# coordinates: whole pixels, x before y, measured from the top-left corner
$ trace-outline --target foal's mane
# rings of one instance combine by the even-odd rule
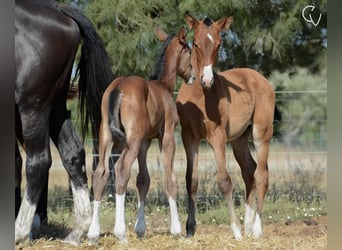
[[[209,25],[213,24],[213,21],[207,17],[206,17],[203,22],[206,26],[211,26]]]
[[[167,38],[163,44],[163,47],[160,53],[157,58],[158,58],[155,64],[154,68],[153,73],[150,78],[152,80],[159,80],[162,74],[163,74],[166,58],[166,50],[170,43],[173,38],[175,37],[176,33],[171,33],[173,34],[169,34]]]

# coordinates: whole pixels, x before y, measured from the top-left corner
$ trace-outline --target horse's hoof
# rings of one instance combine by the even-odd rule
[[[98,245],[97,240],[98,239],[92,239],[88,238],[88,246],[97,246]]]
[[[62,239],[62,243],[69,244],[77,247],[78,246],[80,245],[80,241],[77,238],[77,236],[76,238],[72,232],[63,240]]]
[[[41,223],[40,218],[38,214],[35,214],[32,224],[31,229],[30,235],[29,237],[31,241],[35,239],[38,239],[40,234],[40,227]]]
[[[16,245],[16,249],[20,249],[28,246],[32,243],[31,242],[29,239],[23,239],[21,240],[15,240]]]
[[[192,232],[187,232],[186,237],[188,238],[192,238],[194,235],[194,231]]]
[[[145,231],[136,231],[136,234],[139,239],[143,239],[145,236]]]
[[[128,244],[128,241],[126,237],[122,237],[124,238],[118,238],[120,244]]]

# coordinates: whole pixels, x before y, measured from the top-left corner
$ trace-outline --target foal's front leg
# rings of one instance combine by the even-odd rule
[[[186,172],[186,186],[188,197],[188,216],[186,224],[186,232],[188,238],[194,236],[196,229],[196,199],[198,187],[198,153],[200,138],[195,138],[191,137],[191,133],[182,128],[182,139],[186,154],[187,163]]]
[[[241,228],[241,224],[239,220],[236,216],[234,209],[234,205],[232,197],[233,190],[231,178],[227,170],[226,166],[225,147],[225,135],[220,133],[216,133],[215,136],[208,141],[213,149],[214,151],[217,164],[217,180],[219,189],[223,195],[227,202],[231,220],[231,226],[234,236],[236,240],[242,240]]]

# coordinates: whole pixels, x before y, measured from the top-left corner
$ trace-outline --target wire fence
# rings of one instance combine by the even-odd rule
[[[270,172],[270,187],[274,189],[280,189],[283,184],[298,195],[309,196],[315,189],[319,194],[320,198],[325,191],[326,187],[327,153],[327,118],[324,108],[326,108],[327,92],[324,90],[303,91],[276,91],[278,105],[282,108],[282,119],[280,129],[281,137],[272,139],[268,164]],[[199,155],[199,176],[202,181],[201,193],[205,195],[206,200],[209,194],[206,189],[214,190],[211,195],[216,196],[216,163],[214,154],[209,145],[203,141],[200,146]],[[163,189],[163,172],[162,158],[157,144],[155,141],[149,149],[147,163],[151,176],[151,183],[159,188]],[[175,132],[177,147],[174,163],[175,172],[178,178],[179,185],[184,192],[180,195],[185,195],[185,184],[186,158],[180,135],[180,126],[178,126]],[[235,160],[228,142],[226,149],[226,165],[235,185],[236,190],[240,190],[242,197],[244,187],[240,173],[240,168]],[[321,112],[314,112],[298,113],[298,110],[290,110],[297,101],[299,106],[311,105],[306,101],[312,99],[323,105]],[[138,171],[137,162],[135,162],[132,167],[131,188],[134,189],[135,185],[135,177]],[[113,176],[107,186],[107,195],[115,191]],[[95,157],[99,157],[90,151],[87,155],[90,162]],[[92,141],[88,141],[88,145],[92,145]],[[256,160],[255,153],[252,153]],[[304,107],[305,110],[310,107]],[[114,175],[111,169],[112,176]]]
[[[309,201],[313,199],[320,200],[325,200],[326,196],[327,160],[327,122],[326,111],[315,112],[314,120],[308,111],[305,116],[296,115],[297,119],[293,119],[295,111],[285,105],[289,102],[299,101],[303,98],[294,98],[293,95],[305,95],[326,104],[327,91],[284,91],[276,92],[277,96],[282,95],[277,100],[282,108],[281,137],[272,139],[268,163],[270,180],[268,199],[275,199],[283,196],[295,200]],[[213,151],[207,143],[203,141],[200,146],[198,163],[199,181],[198,199],[200,203],[216,202],[220,194],[216,182],[216,163]],[[151,178],[151,186],[148,198],[153,203],[159,202],[167,204],[167,200],[164,190],[163,178],[164,172],[161,154],[155,140],[148,151],[147,163]],[[71,199],[71,194],[66,197],[65,193],[57,191],[69,186],[67,175],[59,158],[58,153],[54,147],[52,151],[53,159],[53,165],[50,171],[49,188],[54,190],[51,195],[58,199]],[[185,189],[186,157],[180,134],[180,125],[178,125],[175,134],[177,144],[174,162],[174,166],[178,185],[178,195],[181,200],[187,200]],[[244,186],[241,176],[239,166],[233,156],[229,143],[227,143],[226,152],[226,165],[232,179],[234,187],[234,198],[238,205],[244,198]],[[92,184],[93,160],[99,156],[93,153],[91,139],[86,139],[85,144],[88,181],[90,187]],[[133,165],[127,193],[127,199],[136,199],[135,183],[138,170],[137,161]],[[111,169],[111,177],[107,185],[105,193],[108,200],[112,200],[115,190],[113,169]],[[252,149],[254,160],[256,155]],[[112,155],[117,157],[120,155]]]

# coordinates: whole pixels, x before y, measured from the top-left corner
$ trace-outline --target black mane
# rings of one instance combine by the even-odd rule
[[[166,40],[163,44],[163,47],[161,52],[157,58],[158,58],[155,64],[153,71],[153,73],[150,78],[152,80],[156,80],[160,79],[162,73],[164,69],[165,61],[165,52],[171,41],[175,36],[177,34],[173,33],[169,35],[168,36]]]

